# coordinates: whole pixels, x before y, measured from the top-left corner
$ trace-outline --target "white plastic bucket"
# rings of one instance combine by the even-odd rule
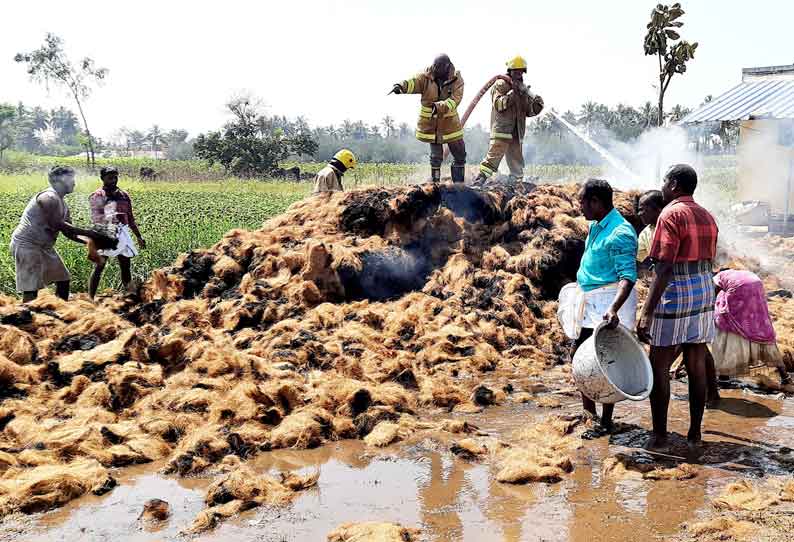
[[[653,386],[653,373],[649,359],[643,347],[628,329],[619,324],[615,329],[608,329],[603,322],[597,326],[592,334],[577,350],[573,359],[572,373],[577,386],[584,395],[596,402],[610,404],[625,400],[642,401],[648,397]]]

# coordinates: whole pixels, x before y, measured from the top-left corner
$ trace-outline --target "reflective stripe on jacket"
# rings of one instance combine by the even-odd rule
[[[541,97],[533,94],[526,87],[522,90],[513,90],[509,82],[499,79],[493,87],[491,93],[492,102],[491,123],[491,139],[512,139],[516,135],[521,142],[524,138],[526,127],[526,118],[538,115],[543,109],[543,101]]]
[[[460,73],[451,65],[447,80],[439,86],[433,78],[430,68],[401,83],[401,88],[405,94],[421,94],[421,104],[417,125],[416,136],[418,140],[429,143],[449,143],[462,139],[464,134],[457,109],[460,105],[464,91],[464,82]],[[437,113],[433,116],[433,106]]]

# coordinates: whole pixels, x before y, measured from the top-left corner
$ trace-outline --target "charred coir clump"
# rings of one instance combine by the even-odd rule
[[[338,273],[346,294],[347,299],[354,300],[367,299],[377,301],[393,299],[408,292],[421,290],[424,285],[431,270],[430,263],[424,253],[416,248],[407,250],[396,247],[390,247],[381,251],[365,252],[360,255],[360,269],[344,266],[339,268]]]
[[[387,190],[377,190],[364,194],[355,192],[350,194],[346,205],[340,216],[340,224],[343,230],[362,236],[383,235],[390,211],[387,206],[389,195]]]
[[[480,223],[492,226],[502,219],[502,209],[498,207],[490,193],[482,190],[472,189],[464,186],[454,185],[449,186],[445,185],[441,190],[442,206],[452,211],[454,215],[462,218],[471,223]]]

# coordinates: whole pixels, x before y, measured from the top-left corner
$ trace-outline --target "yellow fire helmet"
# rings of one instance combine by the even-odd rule
[[[506,62],[508,70],[522,70],[527,71],[527,63],[525,59],[521,56],[517,56]]]
[[[340,149],[334,156],[334,158],[343,164],[347,169],[351,169],[355,168],[357,164],[357,160],[353,152],[347,149]]]

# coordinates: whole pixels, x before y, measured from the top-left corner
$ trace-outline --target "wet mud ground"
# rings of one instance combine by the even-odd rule
[[[617,479],[602,475],[602,461],[617,453],[640,454],[651,421],[647,402],[617,404],[616,416],[623,428],[619,434],[588,441],[577,453],[574,472],[558,484],[509,485],[496,482],[489,462],[473,463],[457,458],[448,451],[454,437],[424,433],[382,450],[373,450],[359,441],[341,441],[312,450],[281,450],[262,454],[252,461],[258,471],[320,471],[319,484],[285,507],[262,507],[221,524],[216,530],[189,539],[213,541],[321,541],[339,524],[352,521],[393,521],[422,530],[424,541],[606,541],[673,540],[683,524],[711,513],[710,498],[735,479],[794,473],[794,430],[794,399],[725,389],[720,409],[707,411],[704,423],[706,446],[697,478],[684,481],[655,481],[632,478]],[[180,534],[202,508],[208,478],[183,479],[158,475],[159,463],[118,471],[119,486],[103,497],[83,497],[58,510],[22,519],[9,519],[0,525],[0,541],[117,541],[184,540]],[[490,434],[502,435],[551,413],[579,413],[577,397],[561,395],[562,409],[541,409],[530,404],[505,404],[465,418]],[[670,429],[680,434],[686,432],[688,413],[685,384],[676,382],[670,409]],[[144,502],[155,497],[169,501],[173,515],[158,527],[146,526],[138,520]]]

